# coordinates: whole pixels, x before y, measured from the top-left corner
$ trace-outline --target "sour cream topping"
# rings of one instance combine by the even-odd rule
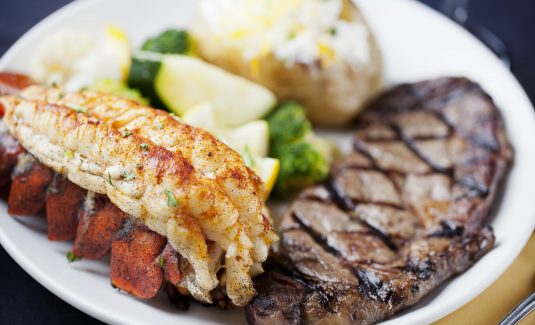
[[[343,0],[202,0],[200,7],[201,18],[207,25],[207,29],[217,41],[230,44],[240,49],[243,54],[245,60],[250,61],[270,53],[290,67],[296,63],[310,65],[318,63],[327,64],[336,60],[343,60],[354,66],[360,66],[368,63],[370,59],[368,40],[369,34],[365,25],[359,21],[351,22],[341,18]]]

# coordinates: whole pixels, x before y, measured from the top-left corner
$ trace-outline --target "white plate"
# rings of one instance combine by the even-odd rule
[[[535,136],[535,120],[532,106],[516,80],[486,48],[470,35],[449,21],[424,6],[410,0],[361,0],[360,4],[376,34],[385,59],[386,81],[391,84],[448,75],[466,76],[478,82],[491,94],[502,111],[511,140],[516,151],[516,161],[508,179],[507,188],[498,212],[491,221],[496,233],[496,247],[469,270],[435,291],[420,303],[384,324],[419,324],[432,322],[457,309],[488,287],[511,263],[521,250],[531,233],[535,222],[535,152],[532,147]],[[187,322],[191,324],[222,323],[236,324],[245,322],[242,311],[224,312],[195,305],[187,313],[177,312],[163,296],[147,302],[138,300],[112,289],[109,283],[107,262],[98,261],[82,261],[68,265],[64,254],[72,248],[70,243],[48,242],[44,220],[35,217],[15,218],[6,216],[6,202],[0,202],[0,239],[5,249],[29,274],[59,297],[88,314],[109,323],[138,324],[166,324]],[[101,32],[103,24],[112,23],[127,30],[135,46],[145,38],[171,26],[185,26],[195,13],[196,0],[85,0],[74,2],[45,19],[17,42],[0,61],[0,70],[27,71],[28,63],[36,44],[61,27],[76,27]]]

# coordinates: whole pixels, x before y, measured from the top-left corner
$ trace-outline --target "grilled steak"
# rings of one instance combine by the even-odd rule
[[[424,296],[447,279],[464,271],[493,247],[494,233],[485,223],[490,213],[499,184],[503,179],[512,158],[512,149],[507,141],[499,114],[490,97],[476,84],[464,78],[445,78],[436,80],[398,86],[377,99],[357,120],[353,153],[334,165],[328,183],[303,191],[282,219],[279,228],[281,239],[266,273],[256,280],[259,295],[247,306],[247,319],[250,324],[321,324],[374,323],[416,303]]]

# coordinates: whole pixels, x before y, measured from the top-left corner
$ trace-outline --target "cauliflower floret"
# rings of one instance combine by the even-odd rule
[[[104,79],[123,80],[128,72],[129,60],[129,49],[128,42],[124,34],[119,29],[112,27],[107,27],[105,38],[99,37],[82,30],[72,29],[62,29],[41,42],[32,60],[30,74],[36,80],[45,84],[63,84],[68,91],[77,91],[92,84],[95,80]]]

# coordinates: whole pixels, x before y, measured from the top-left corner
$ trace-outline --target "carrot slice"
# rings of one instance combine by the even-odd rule
[[[119,233],[117,234],[112,243],[110,269],[111,267],[111,282],[113,286],[139,298],[148,299],[155,296],[163,283],[164,273],[158,262],[158,258],[166,243],[166,238],[137,223],[129,218]]]
[[[8,200],[8,213],[15,215],[35,215],[44,207],[47,188],[52,181],[53,172],[47,167],[37,161],[28,154],[21,157],[18,162],[13,173],[13,178]]]
[[[113,237],[121,228],[127,218],[126,214],[109,201],[109,199],[104,195],[93,193],[88,193],[81,210],[79,214],[79,220],[73,250],[75,255],[81,257],[88,259],[98,259],[104,256],[110,250]]]
[[[46,209],[48,228],[48,238],[51,240],[70,240],[75,237],[78,221],[78,215],[85,196],[85,191],[74,183],[70,182],[67,178],[60,174],[55,174],[52,183],[48,189],[46,200]]]

